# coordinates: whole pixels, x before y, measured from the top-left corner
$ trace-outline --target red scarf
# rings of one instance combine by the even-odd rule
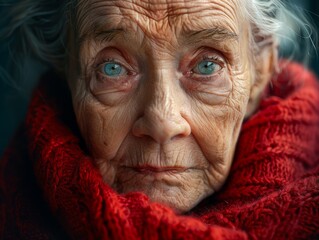
[[[295,63],[286,63],[278,77],[269,87],[258,111],[243,125],[234,161],[229,178],[221,191],[206,199],[187,215],[179,216],[168,208],[156,203],[151,203],[143,193],[118,194],[102,181],[101,175],[86,152],[82,141],[75,126],[67,90],[62,81],[52,76],[46,79],[35,93],[28,113],[26,122],[1,161],[0,184],[0,239],[64,239],[68,236],[74,239],[254,239],[313,239],[319,236],[319,89],[314,76]]]

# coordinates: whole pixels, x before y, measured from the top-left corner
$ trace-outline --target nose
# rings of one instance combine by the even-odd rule
[[[135,122],[132,131],[134,136],[139,137],[149,137],[158,143],[162,144],[174,139],[190,136],[191,128],[188,122],[185,118],[185,113],[182,113],[186,106],[180,100],[181,94],[173,83],[163,79],[159,79],[156,83],[151,85],[150,87],[146,87],[144,96],[142,105],[143,107],[142,113],[139,118]]]

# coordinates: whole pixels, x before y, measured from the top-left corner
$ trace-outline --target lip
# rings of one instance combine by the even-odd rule
[[[147,174],[158,173],[181,173],[187,170],[187,168],[180,166],[158,166],[145,165],[141,166],[137,166],[129,167],[131,169],[139,173]]]

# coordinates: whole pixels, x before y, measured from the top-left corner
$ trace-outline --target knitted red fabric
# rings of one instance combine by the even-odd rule
[[[234,161],[228,181],[220,192],[206,199],[187,215],[179,216],[167,207],[149,201],[143,193],[118,194],[104,183],[92,160],[86,153],[85,148],[75,126],[70,105],[71,100],[65,97],[68,93],[61,81],[51,77],[35,92],[24,128],[19,133],[1,161],[0,198],[0,239],[63,239],[67,238],[80,239],[310,239],[319,238],[319,90],[315,77],[295,63],[284,63],[283,70],[267,91],[267,95],[261,103],[259,110],[243,125]]]

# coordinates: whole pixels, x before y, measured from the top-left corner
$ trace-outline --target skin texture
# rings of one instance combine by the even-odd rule
[[[148,195],[151,200],[170,206],[178,212],[186,212],[198,204],[201,200],[217,191],[225,182],[231,165],[242,122],[257,106],[261,91],[271,75],[273,54],[268,48],[253,57],[250,47],[250,32],[249,24],[241,14],[237,0],[191,0],[116,0],[112,1],[100,0],[81,0],[76,15],[76,29],[70,33],[70,52],[68,80],[73,98],[73,104],[79,126],[84,139],[106,183],[121,193],[141,191]],[[115,62],[123,66],[124,73],[116,77],[107,77],[103,71],[106,62]],[[215,72],[209,75],[198,73],[198,64],[207,58],[216,65]],[[259,59],[257,67],[251,59]]]

